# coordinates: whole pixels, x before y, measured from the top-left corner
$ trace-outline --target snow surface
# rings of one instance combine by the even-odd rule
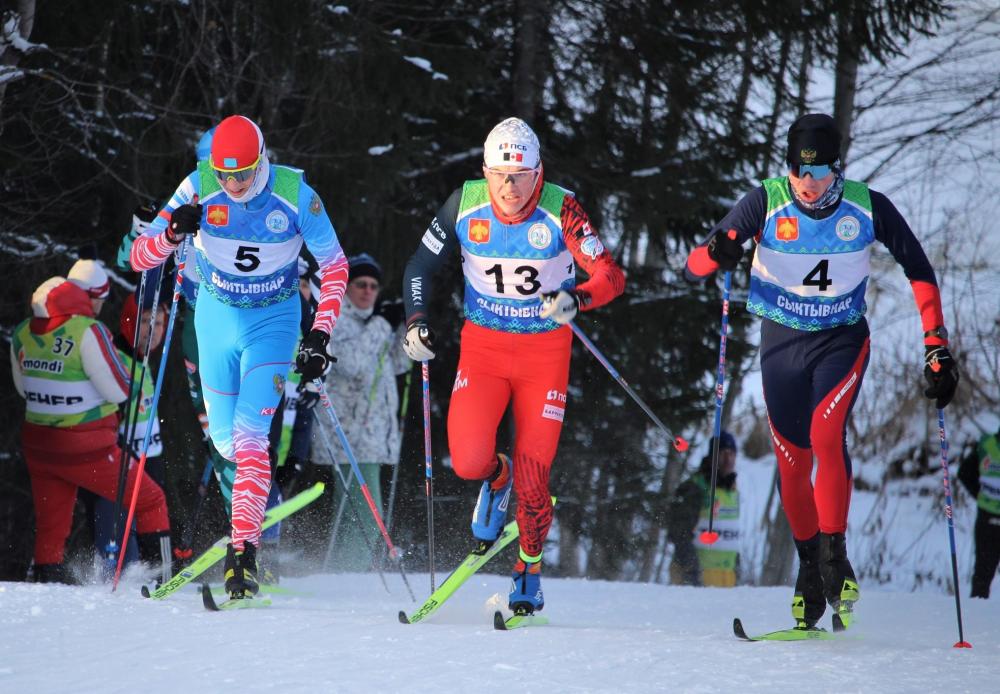
[[[544,579],[550,625],[503,633],[492,630],[490,596],[506,592],[509,579],[499,574],[473,577],[434,617],[413,626],[397,622],[398,609],[414,610],[398,575],[387,575],[392,594],[387,594],[374,574],[327,574],[285,579],[282,585],[305,594],[275,596],[271,608],[225,613],[208,613],[193,588],[159,602],[141,598],[136,583],[122,584],[114,595],[106,585],[76,587],[0,582],[0,691],[5,692],[489,692],[738,692],[757,691],[862,692],[997,692],[996,674],[1000,665],[1000,601],[963,601],[965,636],[972,650],[952,648],[958,637],[954,599],[943,595],[862,590],[856,627],[836,642],[747,643],[731,635],[732,618],[739,615],[751,634],[789,626],[790,588],[697,588],[552,578]],[[420,600],[430,584],[424,573],[409,576]],[[502,572],[505,559],[491,565]]]

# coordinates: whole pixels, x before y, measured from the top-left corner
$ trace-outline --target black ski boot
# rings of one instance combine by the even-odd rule
[[[245,542],[243,552],[236,551],[231,543],[227,547],[227,553],[225,563],[225,583],[224,587],[232,599],[240,599],[254,596],[258,591],[256,553],[256,548],[251,542]]]
[[[799,568],[792,605],[793,618],[796,622],[796,629],[813,629],[824,613],[826,606],[823,579],[820,566],[820,535],[818,533],[806,541],[794,540],[799,558]]]
[[[80,583],[62,563],[56,564],[38,564],[33,567],[33,571],[34,581],[38,583],[60,583],[70,585],[80,585]]]
[[[827,534],[820,533],[820,549],[821,569],[826,600],[834,610],[833,621],[834,631],[842,631],[848,628],[853,620],[853,605],[860,598],[858,582],[852,567],[847,557],[846,542],[844,533]]]

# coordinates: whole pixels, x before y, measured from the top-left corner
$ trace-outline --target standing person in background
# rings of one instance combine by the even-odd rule
[[[668,512],[668,540],[674,544],[674,552],[669,569],[672,584],[683,585],[729,587],[735,586],[739,579],[739,551],[740,547],[739,500],[735,468],[737,449],[735,438],[728,431],[722,431],[719,438],[719,446],[713,530],[719,534],[714,544],[701,543],[700,534],[708,529],[708,521],[713,510],[709,506],[711,496],[712,460],[715,438],[710,439],[708,453],[703,457],[698,470],[678,486],[671,500]]]
[[[232,501],[232,527],[225,565],[225,589],[234,600],[251,596],[258,591],[256,556],[271,479],[268,433],[281,396],[299,332],[298,253],[304,241],[318,262],[321,281],[318,309],[310,332],[302,341],[295,364],[305,381],[323,376],[332,361],[328,346],[346,284],[347,262],[321,200],[299,170],[270,164],[262,132],[253,121],[237,114],[221,121],[213,135],[210,158],[185,178],[151,227],[132,244],[131,261],[135,270],[145,270],[164,263],[189,235],[194,237],[188,267],[195,267],[201,281],[195,319],[202,383],[212,439],[218,451],[236,464]]]
[[[349,257],[349,279],[340,319],[330,342],[334,353],[340,355],[329,375],[338,383],[330,395],[347,438],[357,459],[373,500],[378,508],[382,507],[380,474],[382,465],[398,465],[401,442],[398,422],[399,398],[395,375],[407,372],[411,364],[402,348],[401,320],[393,327],[388,319],[375,310],[381,288],[382,268],[368,253]],[[340,467],[349,483],[353,506],[363,514],[358,523],[341,527],[333,556],[333,566],[346,571],[364,571],[370,569],[373,559],[371,552],[379,538],[379,531],[371,515],[364,512],[366,502],[348,464]],[[330,441],[337,441],[328,417],[319,417],[317,425],[324,428]],[[334,475],[337,492],[334,501],[339,505],[344,492],[339,475]]]
[[[701,281],[718,270],[733,271],[743,255],[743,243],[755,240],[747,310],[762,317],[760,349],[764,397],[779,469],[782,505],[790,524],[801,563],[791,609],[798,628],[813,629],[829,603],[834,611],[834,629],[849,627],[860,587],[848,558],[845,537],[852,485],[852,469],[846,443],[847,424],[869,361],[869,330],[865,316],[871,247],[877,240],[888,248],[910,281],[924,331],[926,394],[941,409],[952,400],[959,374],[949,351],[936,276],[917,238],[889,199],[860,182],[845,179],[841,158],[841,136],[831,116],[811,113],[798,118],[788,130],[786,157],[789,174],[767,180],[748,194],[713,228],[705,242],[691,251],[687,260],[686,278]],[[812,483],[813,457],[818,461],[815,488]]]
[[[140,454],[147,431],[152,428],[144,471],[163,489],[166,485],[166,471],[158,416],[150,417],[155,383],[151,369],[141,380],[136,370],[136,389],[141,381],[141,394],[134,394],[119,428],[120,441],[127,445],[137,458]],[[114,341],[127,373],[132,373],[132,360],[143,361],[147,342],[153,352],[162,344],[168,309],[161,303],[157,308],[151,343],[149,329],[153,313],[153,292],[147,292],[144,298],[144,308],[140,315],[135,293],[130,294],[123,305],[119,321],[119,329]],[[92,499],[95,547],[100,556],[104,557],[110,542],[120,543],[122,538],[112,536],[115,525],[115,503],[95,495]],[[147,556],[154,550],[162,556],[163,564],[169,568],[173,563],[169,545],[137,551],[131,535],[126,549],[126,562],[134,561],[139,555]],[[120,510],[118,529],[123,529],[128,514],[124,508]],[[140,326],[138,343],[133,344],[137,319]],[[125,429],[134,420],[134,428]],[[163,580],[164,576],[158,575],[156,580]]]
[[[26,400],[25,422],[22,429],[22,446],[31,481],[36,523],[34,559],[36,581],[74,583],[75,579],[63,562],[65,543],[70,531],[78,488],[84,488],[113,501],[118,493],[120,451],[118,445],[119,407],[129,396],[128,372],[114,347],[110,331],[94,317],[108,292],[106,274],[94,261],[82,261],[70,271],[76,281],[89,287],[90,293],[74,282],[56,276],[39,285],[32,297],[33,316],[15,328],[9,352],[16,391]],[[160,547],[162,538],[166,543],[168,557],[170,528],[164,492],[145,472],[138,487],[135,522],[143,546]],[[123,502],[129,504],[136,485],[137,466],[130,465]]]
[[[971,584],[971,597],[988,599],[992,582],[1000,564],[1000,431],[994,434],[983,436],[976,447],[961,463],[958,477],[970,494],[976,498],[978,510],[975,525],[975,561]]]
[[[411,360],[422,361],[434,358],[434,338],[427,306],[433,292],[432,279],[460,249],[465,286],[464,313],[459,364],[448,413],[448,437],[454,472],[464,479],[483,481],[473,516],[472,531],[482,548],[495,542],[503,527],[512,486],[517,496],[520,551],[512,572],[513,586],[509,596],[510,609],[523,614],[542,609],[544,601],[540,580],[543,545],[553,519],[548,480],[565,414],[572,334],[567,324],[580,311],[588,311],[608,303],[624,291],[625,277],[590,225],[587,215],[570,191],[544,181],[541,152],[537,136],[523,120],[508,117],[491,131],[484,144],[483,179],[467,181],[449,197],[429,226],[405,270],[403,290],[407,319],[404,347]],[[503,414],[512,402],[515,422],[514,459],[496,449],[496,430]],[[576,285],[578,262],[591,279]]]

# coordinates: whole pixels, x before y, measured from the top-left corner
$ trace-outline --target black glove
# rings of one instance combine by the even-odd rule
[[[203,209],[201,204],[186,204],[180,206],[173,211],[165,233],[167,241],[174,245],[180,245],[187,235],[196,235],[199,228]]]
[[[723,271],[731,271],[735,269],[743,255],[744,251],[742,244],[735,239],[735,231],[731,230],[727,232],[718,231],[710,238],[707,247],[709,257],[718,264]]]
[[[320,399],[319,391],[316,385],[312,380],[308,381],[302,380],[297,389],[298,396],[296,403],[296,411],[309,411],[315,408]]]
[[[929,386],[924,391],[925,396],[936,401],[935,405],[939,410],[947,406],[953,397],[959,381],[959,374],[954,360],[947,347],[939,345],[925,345],[925,363],[924,374]]]
[[[384,302],[379,306],[378,315],[380,315],[388,321],[393,331],[405,320],[405,307],[401,298],[391,302]]]
[[[327,352],[327,346],[329,342],[329,335],[321,330],[313,329],[302,341],[297,355],[295,371],[301,375],[303,380],[308,382],[324,376],[332,363],[337,360]]]

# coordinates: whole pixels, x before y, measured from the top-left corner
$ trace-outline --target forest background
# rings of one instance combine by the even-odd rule
[[[92,247],[109,266],[138,203],[164,200],[194,165],[194,145],[204,131],[232,112],[247,115],[262,125],[272,161],[302,168],[323,199],[346,253],[370,252],[383,263],[387,300],[398,296],[402,269],[438,207],[462,181],[479,176],[483,139],[493,124],[512,114],[526,119],[540,135],[547,179],[575,191],[607,245],[628,273],[627,293],[613,304],[577,322],[671,429],[702,445],[711,433],[721,296],[716,282],[692,287],[681,279],[686,252],[737,199],[763,177],[783,174],[784,132],[795,117],[810,110],[832,113],[842,130],[848,175],[887,193],[908,219],[935,265],[963,381],[948,413],[955,457],[983,432],[996,430],[1000,400],[1000,290],[995,182],[1000,174],[1000,11],[990,2],[940,0],[672,2],[594,0],[282,2],[183,1],[7,0],[0,37],[0,275],[0,335],[7,350],[12,330],[28,314],[31,291],[48,276],[65,273],[83,248]],[[591,355],[575,344],[569,408],[551,484],[561,500],[549,549],[554,575],[649,581],[665,575],[664,514],[671,490],[698,459],[676,454]],[[926,497],[941,507],[935,412],[922,396],[920,327],[906,281],[884,248],[877,248],[869,294],[874,356],[850,433],[858,490],[880,494],[901,481],[914,480],[902,493]],[[467,514],[474,489],[448,471],[445,416],[457,358],[461,276],[457,260],[438,284],[431,317],[441,345],[431,368],[438,556],[453,557],[467,550]],[[0,580],[22,579],[30,561],[33,533],[30,488],[18,441],[23,404],[2,368],[0,391]],[[742,308],[747,281],[746,263],[736,274],[728,351],[725,423],[738,434],[744,456],[763,459],[771,455],[756,366],[756,324]],[[173,349],[160,409],[168,458],[168,500],[182,529],[203,462],[199,431],[190,409],[178,349]],[[426,560],[419,377],[411,379],[395,533],[416,568]],[[747,581],[784,583],[793,564],[789,533],[772,491],[759,522],[761,555]],[[116,278],[115,294],[101,317],[114,326],[128,278]],[[202,543],[226,532],[219,503],[201,531]],[[893,563],[886,548],[873,576]],[[955,503],[971,508],[959,490]]]

